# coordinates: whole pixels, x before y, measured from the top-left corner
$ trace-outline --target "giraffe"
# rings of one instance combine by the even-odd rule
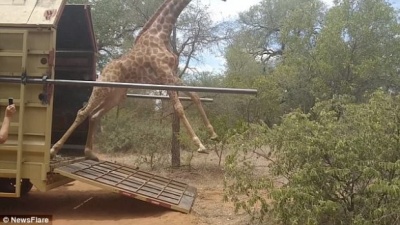
[[[110,82],[140,83],[155,84],[182,85],[181,81],[176,75],[178,64],[178,57],[172,50],[170,39],[171,34],[178,17],[191,0],[165,0],[155,13],[143,27],[136,40],[131,50],[119,58],[111,61],[106,65],[97,81]],[[87,118],[89,118],[89,125],[86,144],[84,150],[86,158],[98,161],[97,157],[93,152],[94,131],[99,120],[103,115],[126,99],[127,88],[101,87],[95,86],[87,104],[82,108],[78,112],[74,122],[65,133],[53,146],[50,151],[51,158],[55,156],[75,129]],[[197,153],[208,153],[207,149],[202,143],[194,131],[186,116],[182,105],[179,99],[176,91],[167,91],[175,111],[183,123],[193,142],[198,147]],[[185,94],[189,95],[195,104],[208,131],[212,140],[219,138],[213,127],[209,121],[201,103],[199,96],[193,92],[186,92]]]

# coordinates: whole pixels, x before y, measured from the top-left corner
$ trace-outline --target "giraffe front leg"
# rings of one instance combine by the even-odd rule
[[[87,116],[85,114],[83,109],[82,109],[78,111],[78,112],[74,122],[73,123],[66,132],[53,146],[50,150],[50,157],[53,158],[54,158],[67,140],[76,128],[85,120]]]
[[[200,153],[209,154],[209,153],[204,145],[203,145],[200,140],[196,135],[193,139],[192,137],[193,142],[198,146],[197,152]]]
[[[198,147],[197,153],[203,153],[208,154],[208,152],[206,148],[202,143],[193,130],[188,120],[185,115],[183,107],[180,101],[179,100],[177,93],[174,91],[169,91],[168,94],[170,97],[172,101],[174,108],[178,115],[180,119],[184,124],[188,132],[191,137],[192,140]]]
[[[99,161],[99,158],[94,154],[92,150],[88,149],[85,148],[84,154],[85,152],[85,158],[91,160],[95,161]]]
[[[59,147],[63,145],[62,144],[58,142],[60,142],[59,140],[57,143],[53,145],[53,146],[50,150],[50,158],[54,158],[57,154],[61,147]]]

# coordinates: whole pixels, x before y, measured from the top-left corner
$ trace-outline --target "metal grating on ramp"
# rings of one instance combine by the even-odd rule
[[[189,213],[192,207],[198,191],[193,187],[181,182],[125,166],[106,161],[98,162],[90,160],[84,160],[86,161],[78,162],[64,166],[55,169],[54,172],[59,173],[64,176],[100,187],[130,197],[185,213]]]

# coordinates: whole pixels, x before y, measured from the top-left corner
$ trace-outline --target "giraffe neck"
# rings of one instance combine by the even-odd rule
[[[138,41],[143,34],[144,33],[153,25],[157,18],[158,18],[165,7],[166,6],[168,5],[171,0],[165,0],[163,3],[152,16],[144,25],[141,30],[137,36],[135,40],[135,44]]]
[[[152,35],[156,35],[160,38],[165,40],[169,42],[170,36],[175,23],[176,23],[177,19],[183,10],[192,0],[166,0],[165,4],[160,10],[159,15],[155,17],[153,22],[149,25],[145,33],[148,32]]]

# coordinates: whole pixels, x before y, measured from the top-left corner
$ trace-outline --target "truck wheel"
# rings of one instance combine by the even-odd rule
[[[10,193],[14,193],[15,191],[15,187],[16,181],[15,183],[15,178],[0,178],[0,192]],[[30,191],[33,186],[33,184],[28,180],[30,179],[21,179],[21,195],[25,195],[26,194]]]

